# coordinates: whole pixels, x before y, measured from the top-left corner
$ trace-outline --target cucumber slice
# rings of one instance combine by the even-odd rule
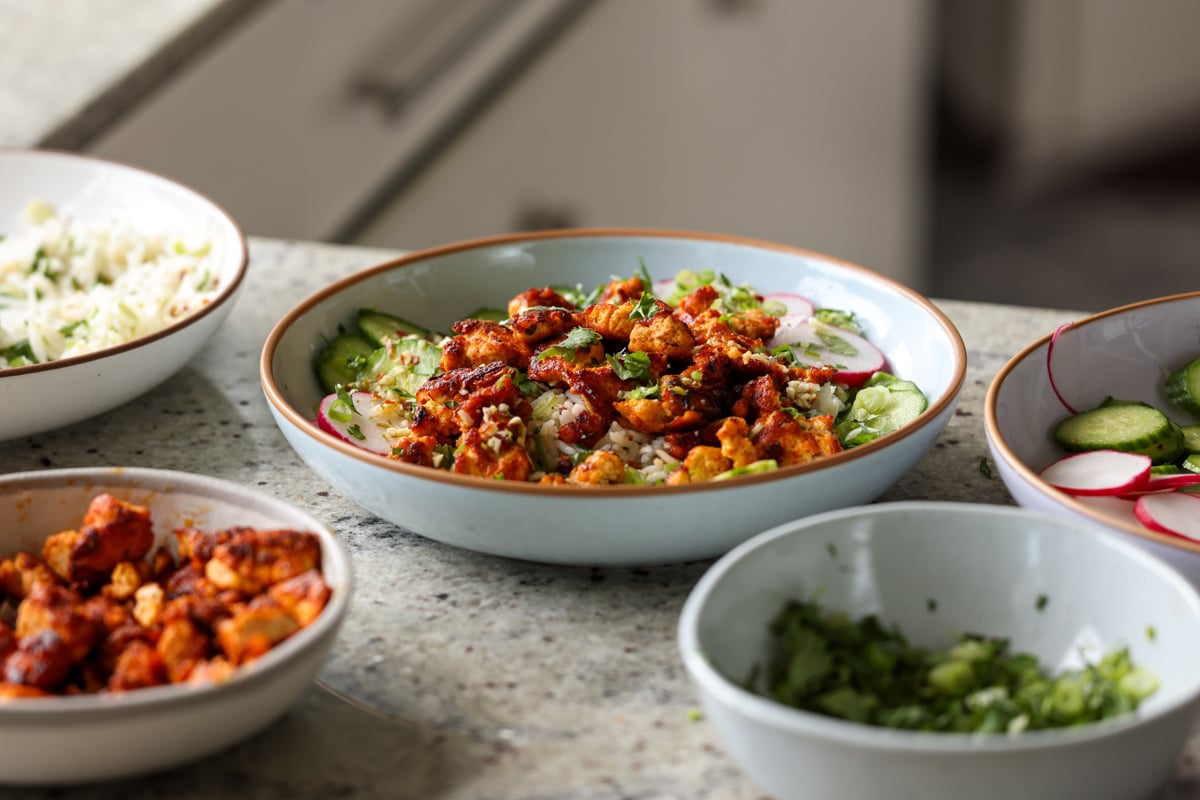
[[[1183,460],[1181,463],[1182,469],[1195,473],[1200,473],[1200,454],[1193,453]]]
[[[1181,369],[1168,377],[1165,386],[1167,396],[1170,402],[1176,406],[1193,414],[1200,415],[1200,358],[1197,358]]]
[[[441,349],[423,338],[412,336],[392,341],[374,350],[357,376],[357,380],[368,382],[380,392],[393,388],[406,396],[414,396],[422,384],[437,372],[441,357]]]
[[[1184,444],[1184,448],[1190,453],[1200,453],[1200,425],[1190,425],[1188,426],[1181,426],[1181,432],[1183,436]]]
[[[428,339],[433,335],[430,331],[393,315],[369,309],[361,309],[358,313],[358,325],[363,337],[376,347],[383,345],[386,340],[397,339],[407,336],[417,336]]]
[[[354,334],[343,334],[328,342],[319,352],[314,360],[314,369],[319,382],[326,391],[332,393],[340,386],[347,386],[355,381],[360,371],[367,362],[375,347],[362,336]]]
[[[1154,464],[1158,464],[1176,461],[1183,457],[1187,452],[1184,445],[1184,438],[1181,430],[1175,423],[1170,422],[1171,433],[1163,440],[1151,446],[1129,451],[1130,452],[1150,456]]]
[[[916,387],[911,382],[895,379],[896,388],[881,384],[864,387],[857,392],[851,406],[835,426],[835,432],[845,448],[861,445],[894,431],[914,421],[929,406],[923,393],[909,389],[906,385]]]
[[[1054,435],[1060,444],[1070,451],[1110,449],[1132,452],[1140,452],[1147,448],[1153,448],[1175,438],[1183,439],[1178,428],[1159,409],[1135,403],[1124,403],[1103,406],[1068,417],[1055,426]]]

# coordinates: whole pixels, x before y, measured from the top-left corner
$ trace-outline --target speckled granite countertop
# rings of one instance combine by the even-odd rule
[[[298,460],[272,422],[256,373],[260,348],[271,326],[294,304],[320,286],[391,256],[379,250],[252,239],[250,276],[233,313],[208,350],[161,387],[122,408],[70,428],[0,444],[0,471],[99,465],[129,465],[198,471],[250,485],[313,510],[345,537],[358,581],[350,613],[321,679],[282,720],[242,745],[191,766],[147,778],[65,791],[5,790],[0,795],[15,800],[58,798],[365,797],[451,800],[754,799],[762,797],[725,755],[708,724],[694,715],[696,701],[674,647],[678,609],[709,562],[654,568],[577,569],[522,563],[455,550],[382,522],[330,489]],[[935,446],[910,474],[880,500],[927,499],[1011,503],[1003,484],[979,469],[986,452],[981,416],[983,395],[993,374],[1019,347],[1077,315],[1067,312],[944,301],[968,346],[969,371],[957,412]],[[1200,780],[1186,757],[1175,780],[1155,800],[1200,797]]]
[[[265,0],[54,0],[49,2],[0,0],[0,145],[78,148],[164,78],[239,16],[266,4]]]

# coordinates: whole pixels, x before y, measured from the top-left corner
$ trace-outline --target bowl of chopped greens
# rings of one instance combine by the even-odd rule
[[[1008,506],[909,500],[827,512],[771,529],[735,548],[711,567],[687,598],[678,627],[679,651],[711,723],[728,751],[754,781],[779,800],[804,797],[1039,798],[1089,797],[1095,800],[1145,797],[1166,778],[1200,710],[1200,596],[1176,571],[1128,541],[1087,522]]]
[[[901,478],[931,446],[953,412],[965,371],[965,348],[952,323],[928,300],[907,287],[861,267],[793,247],[720,235],[638,230],[582,230],[522,234],[465,242],[428,250],[364,270],[308,297],[276,324],[263,349],[260,370],[267,401],[285,438],[311,468],[369,511],[423,536],[489,554],[567,564],[646,564],[714,557],[761,530],[796,516],[872,500]]]
[[[1051,331],[1012,357],[994,377],[985,400],[985,428],[989,449],[1008,490],[1020,505],[1089,520],[1128,537],[1173,565],[1200,587],[1200,292],[1148,300],[1086,316]]]
[[[170,179],[123,164],[75,153],[0,147],[0,357],[0,402],[6,410],[0,425],[0,441],[75,424],[134,399],[180,370],[213,336],[232,307],[246,270],[248,255],[244,234],[228,213],[207,197]]]

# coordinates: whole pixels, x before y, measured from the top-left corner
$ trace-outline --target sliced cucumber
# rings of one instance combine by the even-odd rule
[[[1190,453],[1200,453],[1200,425],[1189,425],[1187,426],[1181,426],[1181,432],[1183,436],[1184,444],[1184,448]]]
[[[844,447],[851,447],[867,443],[911,423],[925,411],[928,405],[926,397],[910,382],[893,378],[891,385],[878,384],[865,386],[857,392],[850,407],[835,426],[835,432]]]
[[[371,309],[360,309],[358,316],[358,326],[363,336],[376,347],[380,346],[390,339],[397,339],[407,336],[418,336],[424,338],[430,338],[433,334],[426,329],[393,315]]]
[[[328,392],[335,392],[338,386],[346,386],[355,381],[360,371],[367,362],[375,348],[368,340],[356,334],[343,334],[328,342],[317,355],[314,361],[314,369],[321,386]]]
[[[423,383],[437,372],[441,357],[441,349],[423,338],[410,336],[392,341],[372,352],[356,378],[361,381],[367,381],[378,387],[379,391],[394,389],[406,396],[414,396]]]
[[[1101,406],[1066,418],[1055,427],[1054,436],[1067,450],[1076,451],[1110,449],[1154,455],[1151,451],[1162,451],[1160,455],[1182,445],[1182,433],[1159,409],[1137,403],[1122,403]]]
[[[1197,358],[1181,369],[1168,377],[1165,387],[1169,401],[1176,406],[1193,414],[1200,415],[1200,358]]]
[[[1182,469],[1195,473],[1200,473],[1200,454],[1194,453],[1183,460],[1181,463]]]

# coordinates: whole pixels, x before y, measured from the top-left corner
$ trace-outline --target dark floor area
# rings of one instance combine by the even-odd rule
[[[993,163],[985,150],[971,147],[951,125],[940,124],[930,254],[933,275],[931,297],[1097,311],[1152,297],[1200,290],[1200,135],[1195,146],[1182,146],[1169,153],[1158,153],[1032,200],[1016,201],[1003,195],[989,173]]]

